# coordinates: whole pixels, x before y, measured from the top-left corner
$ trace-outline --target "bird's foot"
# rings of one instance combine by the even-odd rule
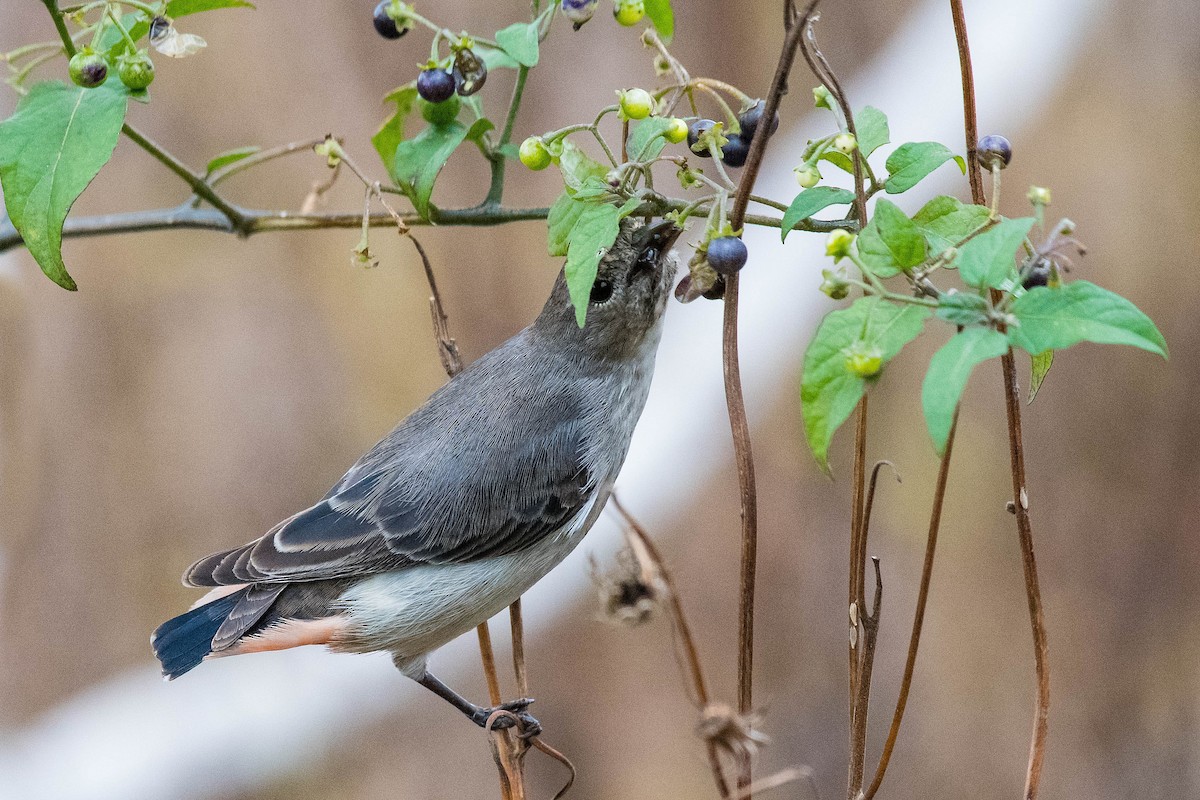
[[[501,730],[517,726],[519,735],[525,738],[531,738],[540,734],[542,729],[541,723],[526,710],[535,701],[531,698],[524,698],[498,705],[494,707],[480,708],[472,715],[472,720],[483,729]]]

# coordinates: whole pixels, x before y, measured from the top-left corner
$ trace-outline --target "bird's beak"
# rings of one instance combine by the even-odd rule
[[[655,224],[646,226],[639,231],[636,243],[639,252],[653,247],[664,255],[684,231],[671,221],[665,220]]]

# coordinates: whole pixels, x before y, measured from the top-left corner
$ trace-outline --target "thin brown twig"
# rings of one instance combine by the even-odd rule
[[[1013,353],[1011,347],[1001,358],[1003,376],[1013,494],[1012,506],[1017,519],[1018,538],[1034,647],[1036,698],[1024,794],[1025,800],[1034,800],[1038,794],[1045,755],[1050,697],[1048,642],[1028,508],[1019,390]],[[950,0],[962,76],[965,136],[973,203],[985,205],[981,175],[975,152],[978,135],[974,82],[965,15],[961,0]],[[993,289],[993,302],[999,293]]]
[[[907,655],[898,697],[890,728],[873,779],[863,796],[864,800],[871,800],[879,790],[896,744],[911,687],[930,588],[937,542],[957,424],[958,414],[957,409],[954,414],[939,468],[931,511],[926,547]]]
[[[625,508],[614,493],[610,498],[615,508],[626,523],[625,530],[631,544],[639,545],[645,557],[650,561],[653,571],[666,589],[673,626],[678,634],[697,708],[701,711],[710,704],[710,697],[691,627],[686,617],[672,576],[659,550],[643,527]],[[706,743],[706,751],[712,773],[721,798],[729,798],[730,792],[715,744],[710,738]]]

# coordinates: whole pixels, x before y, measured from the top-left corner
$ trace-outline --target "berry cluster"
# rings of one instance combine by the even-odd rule
[[[753,139],[759,129],[765,109],[765,102],[760,98],[738,115],[736,129],[725,137],[726,141],[721,147],[721,159],[727,166],[740,167],[744,165]],[[718,124],[710,119],[700,118],[689,125],[688,142],[690,150],[703,157],[712,157],[709,145],[700,140]],[[776,112],[766,130],[766,136],[772,136],[779,127],[779,116]]]
[[[84,88],[94,88],[104,83],[109,73],[109,65],[104,56],[96,52],[89,47],[85,47],[77,52],[69,61],[68,69],[71,80],[77,85]],[[155,68],[145,50],[120,55],[117,59],[117,71],[120,82],[133,91],[145,90],[155,78]]]

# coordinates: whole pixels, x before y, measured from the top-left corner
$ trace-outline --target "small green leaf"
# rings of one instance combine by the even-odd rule
[[[925,237],[932,253],[940,253],[951,247],[956,246],[988,221],[991,212],[985,206],[966,204],[951,196],[941,195],[931,200],[916,213],[912,219]]]
[[[561,140],[561,154],[559,158],[559,167],[568,193],[572,193],[581,188],[588,177],[603,178],[608,172],[608,168],[592,159],[581,149],[568,140]]]
[[[662,134],[671,126],[673,119],[669,117],[648,117],[634,125],[627,144],[627,150],[630,161],[639,162],[646,162],[658,157],[667,143]]]
[[[516,23],[497,31],[495,38],[500,47],[520,65],[528,67],[533,67],[537,65],[539,58],[538,26],[534,23]]]
[[[922,263],[926,256],[926,243],[915,223],[891,202],[882,199],[877,202],[872,218],[857,239],[858,252],[864,263],[879,277],[889,277]]]
[[[848,156],[839,151],[830,149],[826,151],[819,156],[818,160],[828,161],[852,176],[854,170],[853,165]]]
[[[1012,303],[1011,312],[1021,324],[1009,328],[1009,338],[1012,343],[1032,354],[1068,348],[1082,341],[1089,341],[1102,344],[1122,344],[1134,346],[1167,357],[1167,346],[1164,338],[1149,318],[1127,299],[1086,281],[1078,280],[1058,288],[1034,287]]]
[[[257,146],[248,146],[222,152],[210,160],[206,167],[206,173],[210,174],[223,167],[241,160],[262,150]]]
[[[885,163],[889,176],[884,186],[887,193],[894,194],[906,191],[914,186],[939,166],[952,159],[956,161],[964,174],[966,170],[965,161],[939,142],[909,142],[902,145],[890,154]]]
[[[490,131],[496,129],[494,123],[489,119],[482,117],[475,120],[468,129],[465,139],[478,144],[482,147],[484,146],[484,135]]]
[[[987,321],[988,302],[982,297],[968,292],[949,292],[941,295],[938,300],[938,307],[935,313],[939,317],[957,325],[965,326],[980,325]]]
[[[597,274],[599,262],[608,248],[612,246],[619,232],[620,209],[610,203],[587,203],[570,233],[565,272],[569,293],[576,312],[576,317],[579,328],[584,326],[591,290]]]
[[[959,400],[974,367],[983,361],[1000,356],[1008,351],[1008,341],[1004,334],[989,328],[975,327],[966,329],[952,337],[932,358],[922,388],[922,404],[927,426],[938,456],[943,454]]]
[[[549,211],[547,221],[548,226],[547,247],[550,256],[567,256],[571,231],[588,204],[576,200],[564,191],[557,199]]]
[[[166,5],[165,14],[170,17],[175,18],[203,12],[227,8],[256,8],[253,4],[244,0],[172,0]]]
[[[644,5],[646,13],[665,44],[670,44],[673,38],[674,30],[674,16],[670,0],[645,0]]]
[[[796,196],[784,214],[781,225],[781,239],[785,240],[787,235],[802,220],[810,217],[817,212],[831,205],[848,204],[854,201],[854,193],[841,188],[826,186],[816,186],[802,191]]]
[[[380,127],[372,137],[371,141],[389,173],[393,171],[397,149],[404,136],[405,122],[415,105],[418,95],[415,86],[410,84],[396,89],[387,96],[384,102],[395,102],[396,110]]]
[[[871,106],[866,106],[855,116],[858,144],[858,148],[864,158],[868,157],[879,147],[889,142],[890,132],[886,115],[878,109]]]
[[[848,308],[829,313],[822,322],[805,354],[801,387],[802,412],[807,440],[821,468],[828,473],[828,448],[833,435],[849,416],[865,390],[866,380],[850,370],[846,363],[846,352],[853,344],[862,350],[877,349],[885,364],[896,356],[905,345],[919,335],[931,311],[922,306],[892,304],[875,297],[865,297],[856,301]]]
[[[90,90],[53,81],[36,84],[18,104],[15,114],[0,124],[0,179],[8,215],[44,274],[69,291],[78,288],[64,266],[61,253],[62,227],[70,207],[111,157],[127,110],[128,91],[115,79]]]
[[[1011,276],[1015,268],[1014,260],[1034,221],[1032,217],[1016,219],[1005,219],[971,239],[960,248],[956,262],[963,280],[967,285],[979,288],[998,287]]]
[[[400,143],[396,151],[392,176],[398,186],[412,201],[417,212],[424,218],[429,218],[431,208],[430,198],[439,172],[455,149],[467,138],[468,128],[455,120],[444,124],[430,124],[414,138]]]
[[[475,49],[476,53],[490,72],[501,68],[517,69],[520,65],[512,56],[502,49],[487,46],[482,44],[478,44]]]
[[[1027,403],[1033,402],[1045,378],[1052,366],[1054,358],[1054,350],[1048,350],[1042,353],[1031,356],[1031,378]]]

